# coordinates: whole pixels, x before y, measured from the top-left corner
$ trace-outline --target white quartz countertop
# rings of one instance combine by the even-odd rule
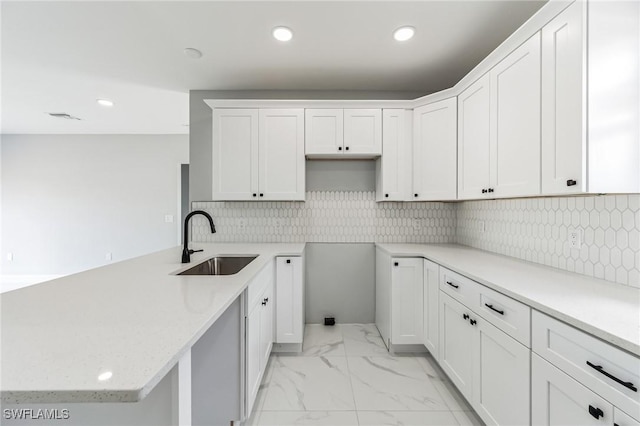
[[[2,401],[6,403],[81,402],[133,402],[143,399],[243,291],[254,276],[276,256],[301,255],[305,244],[214,244],[192,243],[191,249],[204,249],[204,253],[193,253],[189,266],[180,263],[182,246],[76,274],[0,295],[1,335],[1,367],[0,386]],[[222,276],[178,276],[171,273],[186,269],[214,255],[243,254],[259,256],[236,275]],[[108,380],[100,381],[97,377],[106,372],[113,373]]]
[[[528,305],[541,312],[548,314],[640,357],[640,289],[616,284],[537,264],[454,244],[378,244],[377,246],[392,256],[407,257],[423,257],[443,266]]]

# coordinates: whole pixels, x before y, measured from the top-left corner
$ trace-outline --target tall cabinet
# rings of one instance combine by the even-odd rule
[[[588,2],[576,1],[544,27],[542,33],[542,193],[548,194],[611,193],[640,193],[640,77],[640,3],[633,1]]]

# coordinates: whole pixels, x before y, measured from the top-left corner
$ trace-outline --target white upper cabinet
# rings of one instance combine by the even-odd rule
[[[302,109],[260,109],[259,151],[259,196],[266,200],[304,200],[305,192],[304,122]]]
[[[304,127],[303,109],[213,109],[213,190],[212,199],[221,201],[236,200],[304,200],[305,188]]]
[[[542,29],[542,194],[597,193],[640,193],[640,48],[640,3],[632,1],[580,2],[572,4]]]
[[[372,158],[382,154],[382,109],[305,109],[305,154],[312,158],[337,158],[341,157],[360,158]]]
[[[382,113],[383,127],[383,134],[382,141],[384,154],[376,162],[376,201],[403,201],[409,199],[410,184],[410,168],[406,166],[410,163],[411,121],[412,115],[410,110],[400,109],[384,109]]]
[[[459,127],[458,150],[458,199],[492,198],[540,195],[540,36],[538,32],[462,93],[458,99]]]
[[[490,183],[490,74],[486,74],[459,95],[458,100],[458,199],[464,199],[480,198],[486,196]]]
[[[532,196],[540,194],[540,76],[540,34],[539,32],[503,60],[491,70],[491,128],[490,132],[491,162],[491,185],[489,189],[494,189],[494,197]]]
[[[441,200],[455,200],[457,187],[457,101],[455,97],[420,107],[414,110],[413,149],[413,189],[410,200],[420,201]]]
[[[212,131],[213,141],[213,200],[242,200],[253,199],[252,194],[258,192],[258,109],[213,109],[213,127]]]

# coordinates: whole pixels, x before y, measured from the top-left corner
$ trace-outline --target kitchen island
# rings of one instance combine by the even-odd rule
[[[70,422],[81,417],[81,405],[124,412],[158,413],[146,420],[135,413],[131,417],[136,423],[156,424],[161,417],[165,424],[176,424],[190,403],[180,400],[178,389],[188,378],[179,372],[179,362],[215,324],[226,322],[221,318],[232,308],[239,310],[239,299],[251,280],[277,256],[302,255],[304,244],[195,244],[193,248],[205,251],[193,254],[190,264],[181,265],[181,246],[65,277],[0,295],[2,326],[1,373],[0,386],[3,405],[3,421],[6,409],[31,407],[69,409]],[[241,254],[258,256],[237,274],[224,276],[175,275],[213,256]],[[241,351],[239,334],[236,342],[229,342],[235,352]],[[104,418],[95,420],[90,424],[105,424],[110,422]],[[126,417],[115,419],[127,423]]]

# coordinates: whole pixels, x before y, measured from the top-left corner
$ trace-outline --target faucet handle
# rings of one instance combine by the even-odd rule
[[[195,250],[190,249],[189,252],[189,254],[192,254],[198,252],[203,252],[203,249]]]

